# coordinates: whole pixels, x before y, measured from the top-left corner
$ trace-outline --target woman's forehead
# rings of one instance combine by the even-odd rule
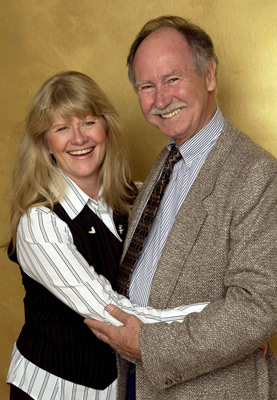
[[[83,109],[75,108],[73,107],[69,109],[68,107],[64,108],[63,107],[59,108],[53,108],[51,117],[52,121],[59,119],[63,119],[68,121],[73,120],[71,119],[75,117],[80,118],[84,118],[88,116],[97,117],[98,117],[95,112],[94,112],[89,108],[81,108]]]

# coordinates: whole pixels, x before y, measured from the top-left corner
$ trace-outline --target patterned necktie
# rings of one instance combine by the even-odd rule
[[[163,167],[161,175],[156,184],[143,211],[132,238],[124,258],[119,268],[117,283],[117,291],[125,296],[129,297],[129,289],[131,277],[136,261],[138,260],[141,253],[148,233],[151,227],[152,222],[157,212],[159,205],[170,179],[174,165],[179,161],[182,157],[178,149],[177,150],[174,144],[170,151]]]

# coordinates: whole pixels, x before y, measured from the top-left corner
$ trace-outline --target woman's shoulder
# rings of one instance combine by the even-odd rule
[[[21,219],[28,219],[33,216],[34,217],[40,215],[43,217],[47,217],[55,215],[54,214],[49,207],[45,206],[33,206],[35,207],[30,207],[27,212],[22,215]]]
[[[44,206],[37,206],[29,209],[27,213],[23,214],[20,219],[17,232],[17,237],[20,238],[21,237],[30,242],[34,241],[35,242],[46,243],[59,241],[60,242],[68,241],[72,242],[71,233],[69,227],[65,221],[64,221],[55,213],[49,208]]]
[[[34,206],[36,207],[31,207],[28,211],[28,212],[23,214],[20,219],[19,224],[22,224],[31,223],[32,225],[37,224],[42,224],[51,223],[52,225],[57,223],[61,224],[66,225],[64,221],[52,210],[49,207],[45,206]]]

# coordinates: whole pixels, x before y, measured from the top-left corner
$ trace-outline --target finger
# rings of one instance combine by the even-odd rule
[[[99,321],[87,318],[84,321],[85,324],[91,329],[99,329],[97,330],[101,329],[101,327],[108,325],[104,322]]]
[[[105,322],[102,322],[90,319],[85,319],[84,321],[85,323],[92,332],[97,336],[98,335],[102,335],[107,338],[105,341],[107,344],[107,340],[110,336],[110,332],[111,328],[113,327]]]
[[[130,314],[127,313],[122,310],[118,307],[114,305],[110,304],[106,307],[106,308],[109,314],[116,319],[124,324],[125,324],[130,317]]]

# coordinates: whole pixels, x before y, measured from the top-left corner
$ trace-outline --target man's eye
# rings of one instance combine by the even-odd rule
[[[138,89],[138,92],[147,92],[153,89],[153,85],[142,85],[144,86],[140,86]]]
[[[152,89],[153,87],[154,86],[149,84],[145,85],[147,84],[139,86],[138,86],[137,90],[138,92],[141,91],[147,91]]]
[[[171,78],[169,81],[169,83],[172,83],[179,80],[179,78],[175,77],[177,78]]]

